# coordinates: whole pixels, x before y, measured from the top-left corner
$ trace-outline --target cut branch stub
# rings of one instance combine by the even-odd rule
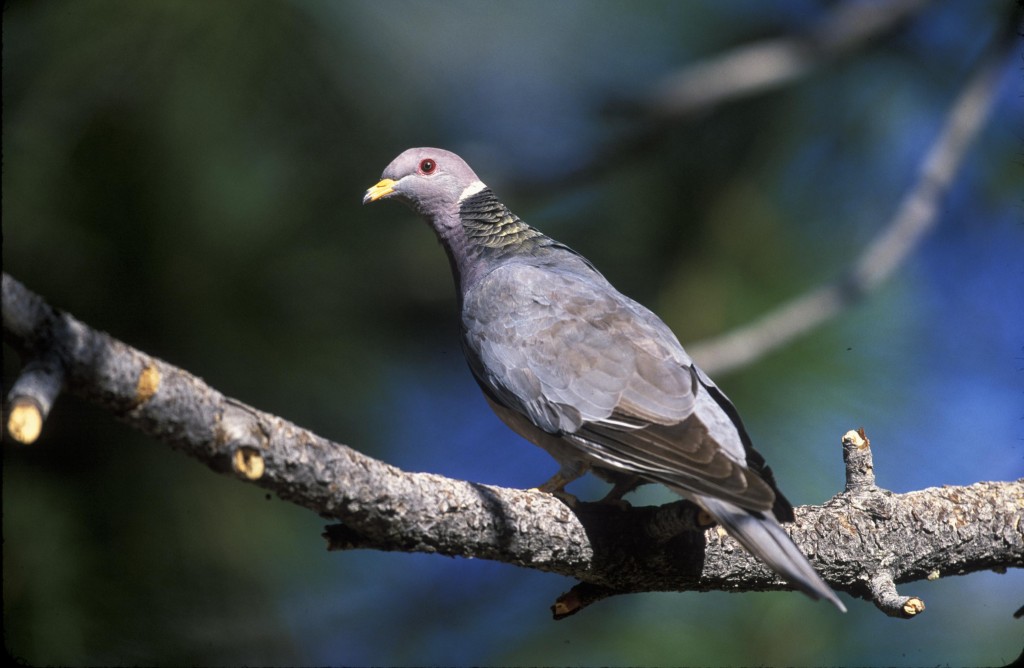
[[[845,489],[847,493],[870,491],[877,489],[874,472],[870,441],[866,436],[864,430],[860,429],[847,432],[842,438],[843,456],[846,469],[846,484]]]
[[[43,425],[63,387],[65,374],[63,366],[55,354],[48,352],[33,359],[26,364],[7,396],[8,412],[6,423],[6,430],[14,440],[26,445],[31,444],[39,437]]]
[[[870,579],[869,584],[872,600],[876,606],[888,616],[906,619],[911,619],[925,610],[925,604],[920,598],[912,596],[901,596],[897,591],[892,573],[886,570],[880,570]]]

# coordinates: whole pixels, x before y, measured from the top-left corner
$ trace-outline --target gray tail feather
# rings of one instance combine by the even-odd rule
[[[775,518],[769,514],[752,513],[731,503],[701,495],[686,492],[685,496],[699,504],[732,536],[752,554],[762,560],[791,584],[815,600],[826,599],[841,611],[846,613],[846,608],[833,591],[823,580]]]

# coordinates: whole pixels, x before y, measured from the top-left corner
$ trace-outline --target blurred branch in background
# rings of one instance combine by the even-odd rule
[[[719,105],[779,87],[819,69],[901,26],[927,5],[931,0],[896,0],[884,3],[842,2],[805,33],[757,41],[686,67],[664,79],[639,105],[640,110],[650,121],[661,122],[686,118]]]
[[[675,123],[688,120],[719,105],[778,88],[812,72],[900,27],[926,6],[931,0],[895,0],[887,3],[842,3],[804,33],[756,41],[684,67],[666,77],[645,96],[636,100],[611,100],[607,105],[609,113],[631,117],[638,125],[597,153],[584,165],[560,178],[546,181],[538,188],[557,190],[567,185],[577,185],[597,178],[618,166],[621,158],[641,154]]]
[[[343,523],[326,534],[333,549],[358,548],[484,558],[576,578],[582,585],[561,596],[554,607],[555,618],[566,617],[597,601],[615,594],[655,591],[763,591],[789,588],[770,569],[717,530],[698,531],[694,506],[680,501],[657,507],[624,508],[613,504],[576,504],[572,509],[550,494],[483,485],[432,474],[406,472],[221,394],[194,375],[133,348],[53,308],[6,273],[2,278],[4,335],[28,362],[25,373],[34,374],[32,359],[59,366],[66,389],[108,411],[132,427],[206,463],[211,468],[276,492],[281,498]],[[868,440],[852,431],[843,440],[847,488],[822,506],[802,506],[788,530],[830,585],[873,602],[888,615],[910,619],[925,609],[921,598],[899,595],[894,583],[1024,565],[1024,535],[1020,526],[1024,482],[988,482],[894,494],[875,485]],[[31,407],[17,393],[23,383],[15,383],[8,404]]]
[[[903,198],[889,222],[856,260],[847,274],[834,282],[814,289],[782,305],[751,323],[718,337],[693,344],[688,347],[695,360],[709,373],[725,373],[747,365],[837,316],[875,289],[890,276],[911,253],[937,221],[940,201],[949,188],[968,149],[983,127],[994,100],[1000,77],[1009,61],[1009,54],[1017,38],[1015,29],[1002,31],[998,40],[984,57],[951,107],[943,127],[924,160],[917,180]]]

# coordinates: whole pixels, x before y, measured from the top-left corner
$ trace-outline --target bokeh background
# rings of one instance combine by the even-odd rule
[[[723,104],[669,124],[641,151],[615,159],[593,178],[571,177],[643,122],[634,105],[677,69],[752,41],[807,30],[839,2],[409,2],[244,1],[5,2],[3,29],[3,269],[89,324],[199,375],[221,391],[396,465],[503,486],[535,486],[555,471],[552,460],[508,431],[488,410],[461,358],[448,265],[428,228],[394,203],[362,208],[361,195],[400,150],[418,145],[444,146],[461,154],[520,216],[587,255],[623,291],[656,309],[686,343],[727,332],[810,287],[837,278],[890,217],[987,44],[1013,18],[1007,1],[927,2],[906,24],[778,89]],[[502,564],[424,555],[325,552],[318,517],[205,467],[67,395],[59,400],[37,445],[3,445],[4,633],[7,651],[30,664],[835,665],[1003,665],[1021,653],[1024,623],[1011,615],[1024,601],[1024,570],[904,584],[929,607],[914,621],[889,620],[868,603],[849,599],[845,617],[795,594],[651,594],[614,598],[555,624],[547,608],[571,581]],[[843,486],[840,435],[862,425],[873,442],[878,484],[896,491],[1024,476],[1024,58],[1019,47],[1004,69],[992,115],[943,201],[938,226],[891,281],[838,319],[751,365],[720,378],[794,503],[821,503]],[[602,485],[584,480],[571,489],[585,498],[603,494]],[[17,357],[4,348],[4,385],[16,374]]]

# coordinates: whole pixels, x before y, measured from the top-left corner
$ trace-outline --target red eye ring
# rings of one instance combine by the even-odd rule
[[[433,159],[427,158],[422,160],[419,164],[419,173],[426,175],[430,175],[436,170],[437,166],[436,162]]]

